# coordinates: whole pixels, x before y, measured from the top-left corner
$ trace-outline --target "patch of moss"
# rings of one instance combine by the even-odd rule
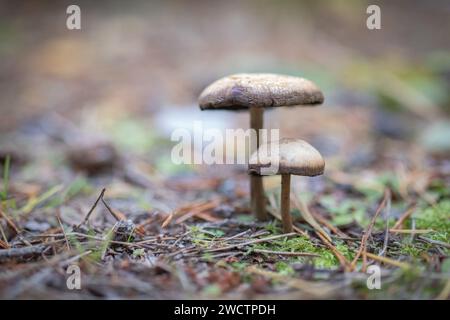
[[[254,244],[252,248],[257,249],[262,249],[274,251],[295,252],[313,253],[319,255],[319,257],[312,258],[314,265],[319,268],[332,268],[338,266],[339,262],[332,252],[327,248],[317,246],[304,236],[300,236],[293,238],[287,238],[275,240],[269,243]],[[350,259],[352,258],[352,254],[349,248],[343,243],[339,242],[336,247],[345,256]],[[302,262],[309,258],[299,257],[289,258],[289,262]]]
[[[132,257],[136,259],[143,257],[145,257],[145,249],[141,248],[137,248],[139,249],[134,249],[132,253]]]
[[[263,227],[267,230],[272,234],[276,235],[281,233],[281,229],[280,225],[277,220],[274,220],[269,222]]]
[[[1,200],[6,200],[8,197],[8,192],[10,173],[10,155],[7,155],[5,159],[5,161],[3,165],[3,189],[0,193],[0,196]]]
[[[442,201],[434,206],[426,208],[417,212],[414,216],[416,219],[416,229],[432,229],[434,233],[426,234],[427,238],[448,243],[450,243],[450,200]]]
[[[200,246],[207,246],[209,242],[215,239],[224,235],[224,231],[217,229],[211,229],[207,230],[203,228],[196,226],[191,226],[190,228],[189,226],[190,234],[193,243]]]
[[[214,261],[213,260],[212,254],[207,252],[207,253],[202,254],[202,259],[208,262]]]
[[[275,263],[275,268],[278,273],[285,276],[292,275],[295,273],[294,269],[287,263],[283,261],[279,261]]]
[[[249,264],[246,262],[232,262],[231,264],[232,268],[236,271],[241,271],[245,270],[248,266]]]
[[[211,297],[216,297],[221,295],[222,294],[222,290],[219,285],[215,284],[210,284],[203,288],[202,292],[201,293],[206,296]]]
[[[417,246],[413,244],[406,244],[401,247],[400,252],[403,256],[404,255],[410,256],[415,258],[419,258],[421,254],[425,251],[424,248]]]

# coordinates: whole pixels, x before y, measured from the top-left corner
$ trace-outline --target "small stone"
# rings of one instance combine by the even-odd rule
[[[117,223],[115,228],[114,231],[114,241],[127,242],[134,240],[134,233],[136,226],[131,220],[122,220]]]

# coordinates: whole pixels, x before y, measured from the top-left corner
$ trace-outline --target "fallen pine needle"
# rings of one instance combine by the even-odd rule
[[[450,279],[448,280],[447,280],[446,284],[443,289],[440,293],[436,298],[436,300],[447,300],[450,296]]]
[[[24,214],[28,214],[36,208],[36,206],[37,206],[50,198],[54,195],[59,192],[63,189],[63,185],[57,185],[37,197],[31,197],[25,205],[20,209]]]
[[[10,218],[0,209],[0,216],[4,218],[5,219],[7,224],[13,229],[16,234],[20,234],[20,230],[18,228]]]
[[[425,234],[429,233],[434,231],[430,229],[394,229],[390,229],[389,232],[394,233],[412,234]]]
[[[331,224],[326,218],[315,212],[311,210],[310,211],[310,212],[317,221],[322,224],[338,236],[342,238],[348,238],[348,235],[343,232],[339,229]]]
[[[390,190],[386,189],[384,197],[382,201],[378,207],[370,223],[364,233],[362,237],[361,242],[359,249],[352,262],[350,267],[350,271],[353,271],[360,256],[363,255],[363,269],[362,267],[363,272],[365,271],[366,255],[366,251],[367,241],[372,232],[372,229],[374,225],[377,218],[385,206],[387,202],[388,197],[390,197]]]
[[[61,229],[62,234],[63,233],[67,248],[70,252],[71,249],[70,244],[67,237],[65,230],[60,217],[60,212],[58,211],[56,215],[57,219]]]
[[[320,233],[318,232],[316,232],[317,235],[333,253],[336,257],[345,271],[350,271],[351,269],[351,264],[339,250],[330,242]]]
[[[161,227],[164,228],[165,228],[169,225],[173,218],[174,214],[171,213],[164,221],[165,222],[163,222]]]
[[[295,195],[292,197],[293,201],[296,206],[300,211],[301,214],[305,221],[315,229],[317,233],[319,233],[331,243],[332,241],[331,237],[329,235],[318,223],[310,212],[306,204],[300,199]]]
[[[320,255],[312,253],[303,252],[299,252],[279,251],[274,251],[262,249],[252,249],[253,252],[268,254],[280,255],[293,256],[297,256],[316,257],[320,257]]]
[[[404,221],[410,217],[412,213],[416,210],[416,207],[414,206],[410,208],[404,213],[402,215],[397,221],[392,228],[393,229],[402,229]]]
[[[399,267],[403,269],[408,269],[412,267],[409,264],[395,260],[382,256],[380,256],[367,252],[365,253],[368,258],[381,262],[398,267]]]
[[[257,239],[241,243],[231,245],[223,247],[211,249],[206,250],[205,252],[212,252],[228,250],[234,248],[238,248],[252,244],[258,243],[265,242],[281,238],[294,236],[298,234],[295,232],[291,232],[293,233],[282,234],[264,238]]]
[[[0,248],[4,249],[8,249],[10,248],[9,244],[2,240],[0,240]]]
[[[206,211],[214,208],[218,205],[220,204],[220,200],[216,200],[218,199],[212,201],[206,202],[194,207],[192,207],[184,214],[175,221],[176,225],[183,222],[190,218],[195,216],[199,216]],[[210,220],[204,219],[204,220],[208,221],[212,221]]]

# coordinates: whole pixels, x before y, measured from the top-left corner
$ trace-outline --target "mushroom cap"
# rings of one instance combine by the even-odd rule
[[[324,160],[319,152],[312,146],[308,143],[300,139],[285,138],[278,141],[275,141],[261,145],[257,151],[252,155],[249,161],[249,173],[258,175],[279,174],[290,174],[304,176],[315,176],[323,174],[325,165]],[[274,164],[274,161],[280,161],[276,172],[266,173],[263,172],[263,168],[269,168],[271,164]],[[275,154],[272,156],[271,152],[275,152]],[[276,153],[278,151],[278,156]]]
[[[242,109],[253,107],[260,107],[264,108],[288,106],[303,105],[314,105],[323,103],[324,99],[323,95],[319,88],[312,82],[303,78],[291,76],[265,73],[245,74],[244,73],[227,76],[216,81],[204,89],[199,98],[199,105],[202,110],[209,109],[229,109],[233,110]]]

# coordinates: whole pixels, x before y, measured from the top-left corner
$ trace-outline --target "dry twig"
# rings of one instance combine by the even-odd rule
[[[372,232],[373,227],[377,218],[386,204],[389,196],[389,191],[387,190],[386,189],[384,197],[382,201],[378,207],[372,219],[367,228],[364,232],[363,237],[362,236],[360,247],[351,264],[350,269],[352,271],[353,271],[360,256],[363,255],[363,265],[362,269],[364,273],[365,272],[366,262],[366,255],[367,241]]]

